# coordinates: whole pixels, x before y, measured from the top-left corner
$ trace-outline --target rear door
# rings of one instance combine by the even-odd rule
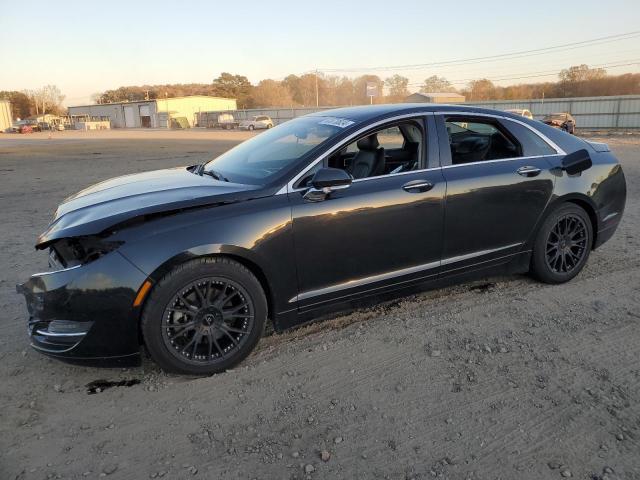
[[[500,117],[482,116],[444,115],[436,115],[443,175],[447,184],[442,265],[443,272],[488,262],[499,263],[508,261],[523,248],[552,195],[555,178],[550,169],[549,157],[558,155],[561,150],[528,127],[525,123]]]

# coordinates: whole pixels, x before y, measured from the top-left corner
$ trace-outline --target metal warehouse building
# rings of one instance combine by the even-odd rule
[[[216,110],[235,110],[237,107],[235,99],[209,96],[186,96],[151,100],[79,106],[72,106],[68,108],[70,117],[88,117],[92,120],[110,120],[112,128],[171,128],[171,119],[176,119],[182,117],[186,118],[190,126],[194,126],[197,122],[198,112]]]
[[[442,104],[461,103],[465,102],[465,96],[455,93],[446,92],[424,93],[418,92],[405,97],[404,102],[407,103],[438,103]]]
[[[9,101],[4,100],[0,100],[0,133],[5,131],[7,129],[12,126],[12,122],[11,107]]]

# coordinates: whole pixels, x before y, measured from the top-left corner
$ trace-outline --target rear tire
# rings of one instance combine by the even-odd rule
[[[223,257],[208,257],[193,260],[178,266],[163,277],[154,287],[145,305],[142,317],[142,331],[145,345],[154,361],[165,371],[184,374],[209,375],[230,369],[246,358],[263,335],[267,316],[267,301],[260,283],[251,271],[238,262]]]
[[[253,125],[249,125],[248,128],[249,131],[253,131],[254,130],[254,126]]]
[[[590,219],[585,210],[575,204],[567,203],[559,206],[544,221],[538,233],[534,244],[531,262],[531,272],[533,276],[544,283],[555,284],[567,282],[573,278],[582,270],[588,259],[593,241],[593,233]]]

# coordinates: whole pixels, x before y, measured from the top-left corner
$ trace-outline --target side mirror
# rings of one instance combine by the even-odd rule
[[[588,169],[592,166],[592,161],[590,157],[589,153],[586,149],[582,149],[565,156],[561,162],[562,168],[565,171],[570,175],[576,175]]]
[[[322,168],[316,172],[310,182],[312,186],[305,194],[304,198],[309,201],[320,201],[325,200],[328,195],[333,191],[345,189],[351,185],[353,178],[349,173],[342,169],[330,168]]]

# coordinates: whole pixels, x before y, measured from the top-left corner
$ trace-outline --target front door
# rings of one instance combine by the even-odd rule
[[[477,264],[506,262],[516,253],[522,250],[551,197],[555,178],[551,172],[547,157],[559,154],[555,149],[525,126],[507,119],[501,120],[489,117],[437,116],[438,129],[441,139],[440,148],[443,167],[443,174],[447,184],[446,209],[442,263],[443,272]]]
[[[423,118],[419,118],[410,126],[402,125],[404,134],[411,137],[402,141],[416,156],[406,159],[406,172],[396,160],[377,175],[356,178],[348,189],[333,191],[324,201],[310,202],[304,199],[305,188],[288,193],[292,209],[293,231],[299,283],[298,305],[303,311],[346,296],[373,293],[392,284],[404,284],[434,277],[438,272],[442,241],[445,186],[440,168],[425,168],[428,164]],[[342,150],[343,154],[324,160],[326,166],[347,168],[357,154],[346,144]],[[376,132],[380,145],[376,151],[382,157],[385,142],[394,143],[392,127]],[[421,139],[416,138],[420,130]],[[415,149],[416,141],[421,145]]]

